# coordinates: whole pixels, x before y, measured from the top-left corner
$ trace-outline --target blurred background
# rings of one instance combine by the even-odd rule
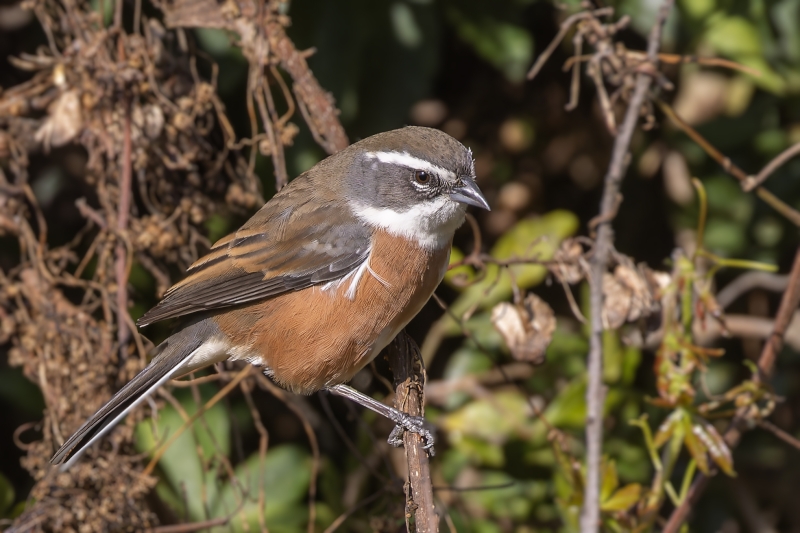
[[[532,82],[525,74],[579,3],[532,0],[301,0],[276,4],[297,50],[309,50],[308,65],[322,87],[333,95],[349,141],[410,124],[440,128],[473,149],[479,183],[493,211],[475,213],[483,251],[501,260],[535,251],[548,260],[564,238],[590,234],[586,224],[596,216],[613,141],[591,80],[582,74],[578,105],[569,112],[570,73],[562,68],[574,51],[570,32]],[[572,306],[561,283],[542,266],[527,266],[517,281],[553,307],[557,325],[542,365],[515,362],[490,319],[492,304],[513,299],[511,285],[483,300],[463,288],[474,268],[451,274],[436,294],[451,308],[470,315],[462,329],[444,321],[442,307],[433,299],[407,329],[425,353],[430,386],[427,415],[439,427],[434,483],[444,531],[493,532],[575,531],[580,501],[580,463],[584,450],[587,331],[571,308],[577,306],[587,315],[588,291],[584,281],[571,286]],[[319,532],[340,520],[340,531],[403,531],[402,453],[384,446],[390,425],[333,397],[283,398],[256,384],[246,392],[236,388],[171,445],[154,470],[155,491],[145,500],[157,523],[197,522],[234,514],[235,520],[219,530],[304,531],[311,517]],[[755,174],[783,150],[800,141],[800,0],[678,0],[663,31],[662,52],[684,56],[717,57],[757,70],[760,74],[694,62],[662,64],[662,72],[675,86],[659,94],[687,123],[748,174]],[[798,228],[741,185],[658,109],[652,127],[633,136],[631,165],[621,189],[624,199],[614,223],[616,250],[657,271],[672,272],[676,248],[691,253],[697,241],[698,200],[690,178],[700,179],[709,198],[704,248],[720,257],[759,261],[788,273],[798,242]],[[671,411],[650,401],[657,395],[656,343],[648,348],[630,339],[653,326],[639,322],[606,333],[604,381],[608,387],[604,479],[604,518],[607,531],[659,530],[675,503],[664,496],[649,519],[641,512],[656,471],[641,429],[628,423],[644,414],[654,433]],[[691,516],[690,531],[799,531],[800,449],[757,427],[732,452],[733,477],[719,472]],[[42,468],[24,460],[30,443],[41,440],[43,409],[60,399],[46,399],[20,359],[22,323],[5,320],[14,313],[12,286],[27,253],[12,232],[0,233],[0,266],[5,293],[0,315],[0,517],[12,520],[37,503],[28,499]],[[95,181],[87,178],[90,153],[79,137],[63,146],[30,152],[26,178],[48,227],[47,246],[52,249],[72,242],[87,224],[75,200],[100,207]],[[711,334],[701,342],[725,350],[690,376],[697,406],[749,380],[765,335],[746,328],[774,316],[786,279],[776,274],[719,304],[744,325],[727,337]],[[180,37],[164,36],[165,49],[190,50],[199,79],[212,80],[237,139],[251,136],[246,94],[249,64],[234,36],[223,29],[185,29]],[[35,77],[12,60],[47,46],[48,36],[35,12],[7,0],[0,6],[0,86],[6,91]],[[769,384],[776,397],[769,422],[791,436],[800,437],[800,332],[792,327]],[[211,381],[194,388],[173,388],[172,401],[159,400],[158,422],[139,421],[132,437],[145,465],[154,447],[225,384]],[[614,37],[631,50],[643,50],[660,2],[653,0],[597,1],[631,22]],[[214,207],[189,221],[211,242],[237,228],[259,205],[221,201]],[[300,129],[285,148],[286,171],[291,179],[326,156],[298,112],[290,119]],[[128,285],[133,320],[155,303],[160,285],[150,270],[134,260]],[[779,167],[764,186],[795,209],[800,209],[800,157]],[[383,399],[389,391],[383,382],[392,375],[381,358],[353,384]],[[276,191],[272,158],[259,151],[253,159],[261,193],[266,200]],[[721,268],[710,276],[713,294],[749,272],[745,269]],[[671,482],[678,493],[695,454],[678,450]],[[467,224],[456,235],[454,261],[474,250],[474,233]],[[110,24],[113,2],[94,1],[74,8],[101,12]],[[10,184],[17,167],[0,142],[0,162]],[[64,268],[74,271],[92,240],[77,243],[77,259],[65,258]],[[707,423],[723,433],[731,414],[720,412]],[[0,106],[0,126],[8,132],[14,111]],[[155,344],[169,332],[162,326],[144,332]],[[180,260],[164,268],[173,283],[180,278]],[[145,19],[163,18],[156,5],[142,5]],[[64,288],[64,298],[81,303],[80,289]],[[135,8],[125,3],[126,22]],[[82,277],[92,278],[93,261]]]

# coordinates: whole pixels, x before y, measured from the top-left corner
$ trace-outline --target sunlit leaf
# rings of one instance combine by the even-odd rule
[[[733,468],[733,461],[731,452],[723,437],[719,433],[713,425],[706,421],[698,418],[693,427],[694,432],[698,439],[702,441],[712,460],[729,476],[735,477],[736,473]],[[698,460],[698,468],[700,468],[700,464]]]
[[[471,266],[464,265],[449,269],[444,278],[444,282],[453,287],[459,289],[465,285],[472,282],[476,277],[474,269]],[[465,256],[463,252],[457,247],[453,246],[451,250],[449,265],[453,265],[463,260]]]
[[[569,211],[556,210],[539,217],[522,220],[501,236],[491,251],[491,257],[501,261],[505,260],[529,258],[540,261],[549,260],[564,238],[574,234],[578,226],[578,218]],[[480,303],[480,307],[487,308],[500,301],[508,299],[512,293],[512,277],[507,270],[512,272],[514,281],[521,288],[529,288],[542,282],[547,274],[546,268],[537,264],[519,264],[504,268],[490,263],[484,279],[466,289],[451,307],[455,315],[460,315],[475,303]]]
[[[619,485],[618,476],[615,461],[604,456],[601,467],[601,488],[600,497],[601,501],[607,500]]]
[[[456,443],[464,436],[476,437],[495,444],[502,443],[514,435],[527,440],[544,434],[545,428],[531,416],[529,403],[526,397],[517,390],[508,390],[496,393],[490,397],[478,399],[467,404],[453,412],[443,416],[441,423],[442,427],[450,433],[450,441]]]
[[[752,22],[743,17],[735,16],[717,18],[709,27],[705,36],[707,42],[720,54],[736,57],[744,55],[756,55],[761,53],[761,43],[757,30]]]
[[[601,510],[606,511],[623,511],[634,505],[640,498],[642,491],[641,485],[637,483],[633,483],[623,487],[618,490],[609,498],[601,503]]]
[[[657,448],[659,448],[667,442],[675,431],[675,425],[680,423],[683,418],[683,411],[679,409],[675,409],[658,427],[658,430],[653,438],[653,445]]]
[[[710,473],[708,464],[707,453],[708,449],[703,439],[699,438],[698,434],[695,430],[699,426],[693,426],[688,418],[683,418],[682,422],[685,426],[684,443],[689,453],[696,462],[698,469],[706,475]]]

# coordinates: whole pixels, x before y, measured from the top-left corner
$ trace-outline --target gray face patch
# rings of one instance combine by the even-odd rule
[[[459,142],[445,133],[427,128],[409,127],[376,135],[353,145],[352,149],[357,149],[349,174],[349,197],[365,205],[380,209],[391,209],[398,212],[408,211],[421,203],[430,202],[440,196],[449,194],[453,188],[467,180],[474,181],[474,165],[471,152]]]

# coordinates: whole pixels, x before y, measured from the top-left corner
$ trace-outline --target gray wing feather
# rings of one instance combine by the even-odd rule
[[[371,233],[370,229],[354,217],[346,206],[331,202],[321,206],[316,202],[294,203],[279,195],[269,202],[236,233],[216,243],[207,256],[190,267],[187,278],[169,290],[161,302],[137,321],[140,326],[197,312],[230,307],[280,295],[344,277],[359,266],[369,256]]]

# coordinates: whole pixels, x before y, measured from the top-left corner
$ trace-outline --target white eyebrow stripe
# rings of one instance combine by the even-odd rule
[[[391,164],[396,164],[419,170],[427,171],[454,180],[457,178],[454,172],[439,166],[435,165],[428,161],[412,156],[406,152],[386,151],[380,151],[378,152],[368,152],[364,155],[371,159],[376,159],[381,162]]]

